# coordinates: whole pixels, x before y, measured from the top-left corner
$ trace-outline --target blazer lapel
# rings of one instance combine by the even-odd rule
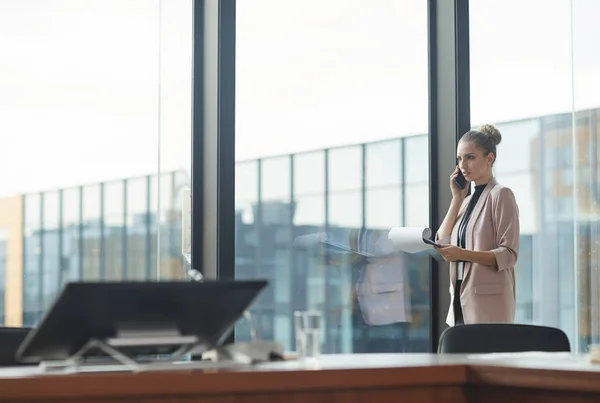
[[[466,249],[473,250],[474,240],[474,235],[475,235],[473,230],[475,222],[476,222],[481,214],[487,198],[492,188],[496,186],[497,182],[494,178],[487,184],[479,198],[472,212],[467,225],[467,233],[468,234],[466,241]],[[469,264],[465,264],[463,276],[464,275],[465,279],[471,268],[472,263],[467,263]]]

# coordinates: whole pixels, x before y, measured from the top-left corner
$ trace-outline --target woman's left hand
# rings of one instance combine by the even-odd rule
[[[465,260],[464,257],[464,249],[457,246],[451,245],[441,245],[441,248],[436,248],[445,261],[450,262],[461,260]]]

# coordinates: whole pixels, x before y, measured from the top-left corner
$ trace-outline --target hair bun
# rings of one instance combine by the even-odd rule
[[[494,125],[490,124],[486,124],[482,126],[481,125],[480,131],[491,138],[494,141],[495,145],[501,144],[502,136],[500,132]]]

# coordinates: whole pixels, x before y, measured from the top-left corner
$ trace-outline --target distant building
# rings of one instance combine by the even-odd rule
[[[385,231],[393,226],[428,225],[427,137],[422,135],[237,163],[238,172],[253,181],[240,180],[236,195],[236,278],[267,278],[270,284],[253,306],[252,313],[261,337],[277,339],[293,350],[294,342],[292,312],[309,307],[323,310],[325,318],[324,352],[354,352],[364,340],[352,327],[352,271],[327,265],[326,260],[292,249],[292,241],[299,235],[325,231],[340,242],[349,242],[351,231],[361,227]],[[0,199],[0,323],[16,326],[36,324],[66,280],[141,280],[185,278],[184,262],[181,256],[181,195],[189,180],[181,171],[161,175],[161,211],[157,211],[156,175]],[[520,251],[517,267],[517,322],[556,325],[585,344],[600,332],[590,324],[600,322],[599,288],[600,186],[598,125],[600,109],[577,113],[577,130],[573,134],[571,114],[555,115],[499,124],[503,137],[495,170],[499,181],[513,189],[520,207],[521,230]],[[429,351],[429,260],[417,258],[408,262],[408,293],[413,314],[399,345],[402,351]],[[240,320],[235,332],[238,339],[249,338],[248,324]]]

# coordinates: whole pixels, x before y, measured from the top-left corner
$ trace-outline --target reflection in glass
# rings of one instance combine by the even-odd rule
[[[150,228],[150,178],[146,177],[140,177],[131,179],[127,181],[127,243],[126,247],[127,259],[125,278],[132,280],[141,280],[146,279],[147,269],[149,270],[149,262],[148,257],[149,253],[148,244],[151,239]]]
[[[560,327],[568,336],[574,351],[587,351],[591,343],[600,343],[600,279],[598,275],[598,225],[600,214],[598,192],[598,119],[600,72],[600,54],[594,46],[600,37],[600,31],[594,17],[600,10],[600,3],[592,0],[575,0],[544,3],[544,24],[533,31],[527,28],[527,22],[539,16],[539,4],[519,2],[519,12],[506,2],[470,0],[471,111],[472,121],[480,123],[497,123],[503,135],[495,171],[498,181],[512,188],[519,204],[521,226],[519,258],[517,264],[517,322]],[[514,28],[508,32],[497,25],[485,23],[491,18],[509,21]]]
[[[362,147],[357,146],[329,150],[328,166],[329,172],[328,183],[330,192],[353,190],[358,190],[362,188],[363,174],[363,164]]]
[[[258,331],[266,337],[273,335],[288,349],[295,348],[293,311],[315,309],[322,311],[324,322],[322,353],[427,351],[429,347],[428,305],[414,302],[428,299],[428,278],[418,277],[426,285],[413,288],[413,272],[428,275],[428,259],[416,264],[400,254],[394,262],[369,266],[355,254],[341,252],[352,249],[365,253],[382,253],[390,247],[387,235],[392,226],[401,224],[406,204],[402,200],[404,164],[403,135],[425,132],[427,125],[427,2],[377,2],[376,6],[353,0],[313,1],[296,3],[262,0],[236,3],[236,271],[236,278],[267,278],[272,281],[251,310],[259,322]],[[423,175],[414,184],[428,185],[427,136],[421,134],[422,140],[412,149],[413,167]],[[236,329],[235,339],[247,340],[249,330],[241,323]],[[428,201],[418,200],[427,213]],[[377,312],[386,311],[382,318]]]
[[[81,188],[70,188],[63,190],[63,229],[61,269],[61,282],[76,281],[82,278],[82,263],[81,259],[83,240],[82,236],[83,232],[82,218],[81,199],[82,192]]]
[[[8,235],[6,230],[0,229],[0,326],[4,325],[6,321],[5,314],[5,306],[6,284],[7,260],[7,247]]]
[[[189,188],[189,178],[182,172],[173,172],[160,175],[160,197],[161,197],[159,226],[160,248],[158,258],[160,263],[159,270],[159,278],[165,280],[183,279],[185,275],[184,261],[182,255],[182,199],[184,189]]]
[[[160,215],[162,209],[160,195],[162,193],[160,188],[159,190],[160,181],[160,176],[154,175],[149,178],[149,188],[148,192],[150,196],[149,209],[147,215],[147,224],[146,249],[148,252],[145,273],[145,279],[150,280],[150,279],[159,277],[158,264],[158,226]]]
[[[388,229],[395,227],[403,226],[403,221],[402,214],[403,210],[401,190],[399,186],[375,189],[367,189],[366,194],[365,222],[367,228],[382,230]]]
[[[272,201],[289,202],[290,198],[290,182],[291,178],[290,165],[290,158],[286,156],[286,157],[269,158],[261,161],[261,199],[265,201]]]
[[[43,294],[42,309],[44,310],[48,308],[54,299],[59,290],[59,286],[61,273],[61,262],[60,253],[62,233],[61,218],[61,193],[57,191],[43,193],[43,214],[42,251],[42,284]]]
[[[181,266],[181,204],[177,198],[182,186],[189,186],[191,160],[192,42],[192,0],[175,0],[161,3],[142,1],[132,2],[90,1],[82,8],[70,0],[39,2],[9,0],[0,2],[0,47],[8,63],[0,63],[0,133],[10,133],[10,147],[0,146],[0,171],[16,173],[4,176],[0,185],[1,203],[5,217],[20,217],[1,221],[10,227],[9,249],[16,251],[9,261],[9,275],[24,282],[9,280],[11,295],[5,307],[13,325],[34,324],[64,282],[85,280],[156,279],[158,269],[171,279]],[[41,168],[31,170],[31,161]],[[154,178],[152,187],[148,186],[149,177]]]
[[[123,242],[125,234],[124,230],[125,218],[125,214],[124,191],[125,193],[124,181],[116,181],[104,184],[103,198],[103,204],[104,208],[103,215],[103,256],[105,279],[111,281],[122,279],[123,267]]]
[[[325,191],[325,153],[322,151],[309,153],[297,154],[294,157],[294,194],[297,196],[323,194]]]
[[[41,245],[41,216],[42,208],[40,194],[32,194],[24,197],[25,220],[24,237],[24,265],[23,269],[24,275],[23,280],[24,284],[23,303],[23,325],[31,325],[35,324],[42,312],[42,305],[41,252],[42,252]]]
[[[350,228],[361,228],[363,225],[363,214],[362,191],[348,191],[346,192],[342,192],[330,193],[328,199],[329,210],[328,225],[333,227]]]
[[[251,162],[236,163],[236,178],[235,191],[236,203],[239,201],[243,202],[246,201],[258,201],[258,161],[249,161]]]
[[[102,232],[104,229],[101,219],[101,213],[102,196],[101,185],[84,186],[83,195],[83,269],[83,279],[96,281],[102,279],[103,274],[101,271],[101,250],[102,246],[101,239]]]
[[[404,156],[406,161],[405,164],[405,173],[404,177],[405,183],[427,183],[428,181],[429,169],[428,154],[428,140],[427,136],[419,135],[404,138]],[[447,150],[455,154],[456,150]]]
[[[541,124],[540,119],[528,119],[521,121],[500,124],[496,127],[503,133],[510,133],[511,135],[503,136],[501,144],[497,148],[497,154],[503,156],[494,163],[494,170],[496,175],[504,176],[509,175],[530,174],[534,167],[531,162],[536,160],[530,154],[538,150],[532,150],[540,136]]]
[[[576,305],[577,319],[576,324],[579,330],[580,350],[586,351],[592,343],[600,346],[600,185],[600,53],[596,45],[600,39],[600,27],[596,18],[600,10],[600,4],[593,0],[572,0],[573,56],[573,98],[575,125],[571,139],[573,145],[572,156],[575,162],[574,175],[572,174],[576,224],[576,245],[571,249],[578,252],[573,258],[577,267],[575,279],[577,291]]]
[[[402,158],[402,142],[398,139],[390,141],[385,141],[369,144],[366,148],[365,165],[366,163],[366,187],[369,188],[384,186],[397,185],[402,182],[402,175],[401,168],[403,163]]]
[[[427,184],[422,185],[418,185],[407,185],[404,187],[405,197],[405,221],[404,226],[409,227],[427,227],[429,222],[429,206],[428,202],[429,198],[429,188]]]
[[[295,199],[294,224],[297,230],[298,230],[304,227],[324,227],[326,219],[325,214],[325,197],[321,194],[316,196],[308,196],[300,197]]]

